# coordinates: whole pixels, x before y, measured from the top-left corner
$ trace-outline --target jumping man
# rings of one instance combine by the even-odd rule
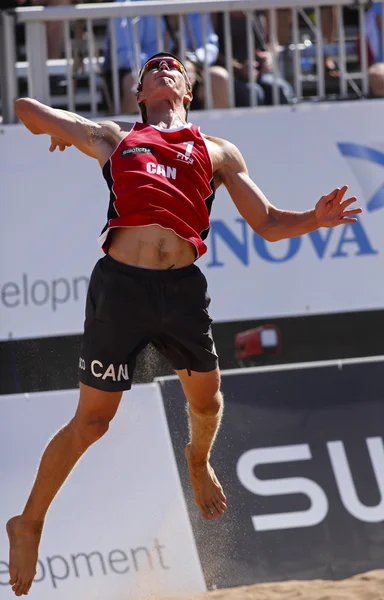
[[[223,183],[239,211],[255,233],[270,241],[299,236],[323,227],[354,223],[361,208],[348,209],[357,198],[344,199],[347,185],[320,198],[314,209],[302,213],[280,210],[271,204],[251,179],[240,151],[230,142],[202,134],[198,127],[186,122],[189,105],[192,99],[191,86],[183,64],[171,54],[159,53],[147,61],[139,76],[137,99],[144,123],[112,122],[94,122],[71,112],[54,109],[28,98],[16,100],[16,113],[31,133],[51,135],[51,151],[73,145],[82,152],[98,161],[110,192],[107,222],[99,239],[105,254],[94,267],[87,296],[85,326],[79,367],[80,397],[76,415],[51,440],[43,454],[34,485],[22,514],[11,519],[7,525],[10,544],[10,584],[17,597],[28,593],[36,572],[39,544],[47,511],[57,493],[85,450],[105,434],[118,408],[123,391],[130,389],[136,356],[150,341],[169,360],[179,377],[188,403],[190,434],[186,455],[195,501],[205,519],[221,518],[226,509],[226,498],[209,462],[212,446],[220,425],[223,409],[218,361],[212,336],[206,279],[194,262],[206,252],[205,240],[209,231],[209,217],[215,190]]]

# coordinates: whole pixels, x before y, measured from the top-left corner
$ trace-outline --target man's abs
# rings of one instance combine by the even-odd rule
[[[181,238],[169,229],[165,229],[157,225],[152,225],[144,227],[122,227],[112,229],[109,233],[110,242],[109,243],[108,254],[116,260],[130,265],[144,268],[159,269],[181,268],[189,265],[193,263],[196,257],[196,253],[194,245],[188,241]]]

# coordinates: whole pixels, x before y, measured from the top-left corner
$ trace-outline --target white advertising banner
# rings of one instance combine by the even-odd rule
[[[37,574],[28,597],[32,600],[145,600],[189,594],[207,590],[205,585],[180,482],[158,384],[135,385],[131,392],[124,394],[120,407],[107,435],[87,451],[56,498],[49,512],[41,541]],[[4,527],[8,518],[21,510],[31,487],[40,456],[51,436],[73,416],[77,404],[78,390],[6,396],[0,397],[0,451],[3,458],[0,465],[1,494],[0,519],[3,529],[0,535],[0,600],[10,600],[15,597],[8,583],[8,543]]]
[[[236,144],[244,155],[250,175],[274,205],[284,209],[305,210],[312,208],[321,195],[345,184],[349,184],[349,194],[357,196],[364,211],[356,225],[318,230],[306,236],[269,244],[256,235],[240,216],[226,191],[220,188],[213,206],[211,231],[208,240],[208,252],[198,263],[207,276],[212,299],[211,310],[213,319],[220,321],[377,309],[384,307],[384,284],[380,275],[384,266],[384,145],[378,132],[384,110],[384,100],[352,102],[192,113],[191,118],[208,134],[224,138]],[[22,125],[4,127],[0,142],[0,167],[2,212],[0,246],[2,261],[0,273],[0,339],[34,337],[82,332],[86,286],[93,264],[101,254],[96,239],[105,222],[108,199],[108,191],[96,162],[72,148],[62,153],[48,154],[48,136],[32,136]]]

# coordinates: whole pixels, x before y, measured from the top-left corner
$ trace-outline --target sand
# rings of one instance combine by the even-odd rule
[[[164,600],[384,600],[384,570],[378,570],[358,575],[342,581],[326,581],[322,580],[304,581],[293,581],[274,583],[267,583],[229,589],[222,589],[207,593]]]

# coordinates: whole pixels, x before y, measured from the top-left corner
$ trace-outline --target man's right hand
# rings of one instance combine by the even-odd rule
[[[112,122],[105,125],[97,123],[70,111],[52,108],[32,98],[20,98],[15,101],[15,113],[29,130],[35,135],[48,134],[51,138],[50,152],[58,148],[62,151],[72,144],[83,153],[98,160],[102,167],[124,135],[112,135],[113,126],[120,131],[120,127]]]
[[[64,140],[60,138],[51,136],[51,144],[49,150],[50,152],[54,152],[58,147],[61,152],[63,152],[64,151],[66,147],[71,147],[72,145],[73,144],[67,142]]]

